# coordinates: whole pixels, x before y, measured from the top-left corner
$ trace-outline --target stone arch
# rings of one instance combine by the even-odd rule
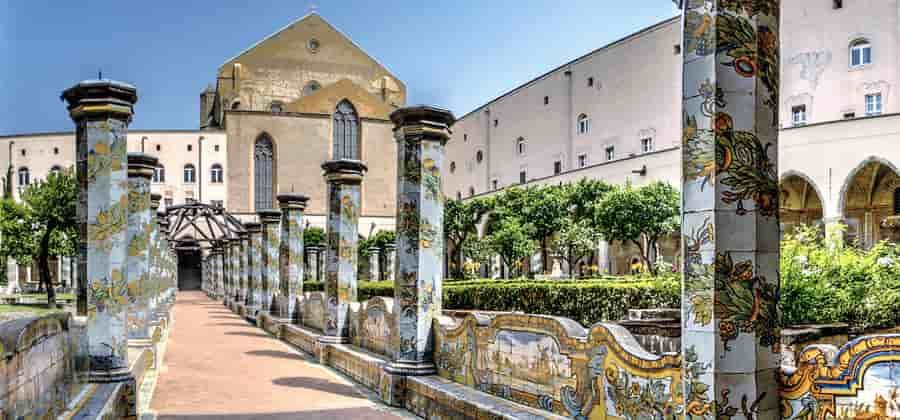
[[[780,195],[780,220],[782,227],[782,232],[789,232],[794,228],[800,225],[818,225],[822,223],[825,209],[824,196],[816,183],[807,175],[798,171],[788,171],[783,173],[779,181]]]
[[[860,246],[867,248],[880,240],[887,238],[886,232],[882,232],[881,224],[884,218],[893,215],[893,198],[895,189],[900,186],[900,170],[891,162],[881,157],[871,156],[864,160],[849,172],[841,188],[839,198],[838,207],[847,225],[847,239],[851,242],[857,242]]]
[[[277,152],[276,143],[273,137],[267,132],[262,132],[256,137],[253,150],[253,211],[265,209],[275,208],[275,193],[277,182]]]

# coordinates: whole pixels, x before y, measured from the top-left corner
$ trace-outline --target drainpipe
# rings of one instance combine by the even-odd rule
[[[145,153],[145,142],[148,138],[147,136],[143,136],[141,139],[141,153]]]
[[[8,179],[7,180],[6,191],[3,193],[11,199],[13,198],[13,180],[14,172],[13,155],[12,150],[15,143],[14,141],[10,141],[8,145],[8,155],[9,161],[7,175]]]
[[[199,136],[198,141],[198,167],[197,171],[198,191],[198,202],[202,204],[202,189],[203,185],[202,180],[203,167],[202,162],[202,140],[204,140],[204,136]]]

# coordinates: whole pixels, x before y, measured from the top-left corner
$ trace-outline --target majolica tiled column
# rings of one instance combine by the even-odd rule
[[[441,169],[443,164],[444,146],[451,136],[449,128],[454,122],[454,117],[449,111],[426,106],[399,109],[391,114],[398,150],[397,246],[399,253],[394,301],[395,326],[392,339],[393,360],[386,368],[387,372],[402,375],[434,374],[433,351],[433,318],[440,315],[441,308],[443,271],[443,218],[444,214]]]
[[[378,281],[380,276],[380,248],[373,246],[368,249],[369,257],[369,273],[370,281]]]
[[[249,258],[249,232],[240,232],[239,235],[240,240],[239,243],[240,250],[239,254],[240,258],[240,268],[241,292],[240,301],[245,305],[249,305],[250,293],[250,281]]]
[[[158,238],[158,274],[156,282],[156,293],[158,305],[159,306],[165,303],[165,293],[169,283],[169,250],[168,233],[169,223],[165,212],[159,210],[156,215],[157,216]]]
[[[151,238],[154,227],[152,223],[150,191],[150,181],[157,163],[157,158],[149,155],[141,154],[128,154],[128,225],[127,229],[128,251],[126,274],[129,306],[128,323],[129,339],[150,339],[150,298],[153,291],[151,287],[150,256]]]
[[[280,261],[281,301],[278,305],[280,317],[295,321],[299,319],[295,311],[297,296],[302,293],[303,285],[304,266],[303,262],[304,256],[303,237],[304,231],[303,214],[309,198],[299,194],[290,194],[281,194],[277,196],[281,210],[281,235],[279,255]]]
[[[223,269],[223,292],[222,297],[226,301],[231,290],[231,278],[232,274],[231,251],[230,241],[226,240],[222,240],[222,245],[223,259],[222,257]]]
[[[249,235],[249,257],[248,264],[250,284],[250,306],[258,310],[261,308],[263,300],[262,279],[262,257],[261,253],[262,241],[262,227],[260,223],[256,222],[247,222],[245,227]]]
[[[230,292],[228,297],[230,301],[238,301],[240,298],[241,286],[240,247],[240,240],[239,236],[234,236],[236,237],[229,241],[231,265],[231,273],[232,283]]]
[[[261,257],[262,263],[262,283],[264,300],[262,310],[267,312],[273,310],[275,303],[275,297],[279,292],[279,283],[280,271],[278,267],[278,256],[280,237],[280,230],[279,225],[281,217],[279,210],[269,209],[271,210],[259,210],[257,213],[260,219],[262,227]]]
[[[101,382],[129,380],[127,353],[127,328],[128,292],[126,277],[128,200],[127,181],[127,127],[132,117],[133,104],[137,101],[136,89],[128,84],[106,80],[83,81],[63,93],[71,117],[76,125],[77,170],[79,187],[78,196],[78,216],[81,234],[79,240],[79,270],[86,287],[87,304],[89,314],[86,329],[86,337],[90,367],[90,381]]]
[[[687,0],[684,11],[683,132],[683,247],[685,254],[682,314],[684,331],[682,335],[685,408],[695,418],[717,418],[717,412],[738,414],[740,418],[779,419],[780,402],[776,379],[780,350],[778,299],[779,293],[779,192],[777,174],[777,139],[779,92],[779,0],[730,1],[722,0]]]
[[[157,215],[161,198],[161,195],[154,193],[150,193],[150,217],[151,229],[149,246],[150,264],[150,270],[149,283],[148,287],[151,322],[155,322],[158,318],[156,312],[158,305],[158,299],[160,264],[160,246],[161,242]]]
[[[390,243],[385,245],[383,274],[383,280],[388,281],[394,281],[395,279],[396,250],[396,246],[394,243]]]
[[[360,192],[362,179],[367,168],[362,162],[354,160],[337,160],[325,162],[322,166],[328,190],[325,272],[326,313],[324,334],[320,341],[331,343],[343,343],[349,341],[349,303],[357,301],[357,261],[358,221],[360,209]]]

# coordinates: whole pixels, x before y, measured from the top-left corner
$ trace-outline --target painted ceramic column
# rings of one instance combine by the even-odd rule
[[[231,253],[230,242],[227,240],[222,240],[222,269],[223,289],[221,297],[224,300],[230,292],[231,272]]]
[[[454,117],[449,111],[427,106],[419,106],[399,109],[391,114],[398,147],[398,189],[396,242],[398,251],[397,271],[394,291],[394,311],[396,323],[391,342],[394,353],[392,363],[385,368],[387,372],[402,375],[423,375],[436,373],[433,361],[433,318],[441,314],[443,269],[443,227],[444,207],[441,177],[445,144],[450,138],[450,127],[454,122]]]
[[[290,193],[292,194],[281,194],[277,196],[281,210],[281,235],[279,255],[280,261],[281,301],[278,305],[280,318],[289,318],[294,322],[300,319],[295,312],[296,300],[303,290],[304,259],[303,234],[304,234],[303,213],[309,199],[303,195]]]
[[[385,245],[384,265],[383,270],[384,273],[383,280],[388,281],[394,281],[395,279],[396,250],[396,245],[393,243],[389,243]]]
[[[369,257],[369,281],[378,281],[380,276],[380,269],[379,265],[380,259],[380,249],[374,246],[373,246],[368,249]]]
[[[275,309],[275,296],[279,294],[279,283],[280,271],[278,266],[279,258],[280,226],[281,215],[279,210],[270,209],[268,210],[259,210],[258,213],[262,226],[262,246],[261,250],[262,266],[262,280],[264,299],[262,311],[273,311]]]
[[[262,276],[261,272],[262,264],[260,251],[262,243],[262,228],[260,223],[256,222],[247,222],[245,227],[249,234],[249,258],[248,262],[250,285],[250,306],[258,310],[261,307],[263,299],[262,288]]]
[[[249,305],[250,293],[249,247],[249,232],[240,232],[239,234],[240,242],[239,240],[240,252],[239,251],[240,259],[240,268],[241,292],[240,301],[245,305]]]
[[[157,215],[161,198],[161,194],[150,193],[150,222],[151,226],[149,247],[150,265],[149,281],[148,288],[151,322],[156,322],[158,318],[156,315],[156,311],[158,303],[159,275],[159,251],[161,242],[159,232],[159,228],[157,219]]]
[[[230,253],[231,281],[232,279],[231,287],[228,298],[232,301],[236,301],[239,300],[241,284],[240,275],[240,238],[237,236],[229,241]]]
[[[325,272],[326,315],[325,331],[320,341],[332,343],[342,343],[349,342],[349,303],[357,301],[357,261],[358,221],[360,209],[360,185],[367,168],[362,162],[355,160],[334,160],[325,162],[322,166],[328,190]]]
[[[683,123],[683,248],[685,255],[682,307],[684,321],[682,339],[685,407],[696,418],[718,418],[717,412],[730,412],[742,418],[771,419],[780,418],[780,401],[776,380],[780,351],[778,299],[779,293],[779,191],[777,175],[777,142],[779,91],[779,0],[687,0],[684,11]]]
[[[165,298],[165,291],[169,282],[168,276],[170,275],[168,270],[169,264],[169,255],[168,230],[169,224],[166,216],[166,212],[158,211],[157,216],[158,236],[159,240],[158,249],[158,274],[156,282],[156,294],[158,304],[164,302]]]
[[[93,382],[125,381],[130,379],[127,357],[127,311],[128,293],[126,277],[128,199],[127,188],[127,127],[133,115],[133,105],[137,100],[136,89],[132,86],[111,80],[92,80],[79,83],[62,93],[76,127],[77,170],[79,187],[78,195],[79,245],[79,271],[86,288],[86,308],[89,314],[86,329],[86,337],[89,360],[89,380]]]
[[[150,339],[150,297],[152,293],[150,275],[150,261],[151,235],[153,228],[151,212],[150,183],[158,159],[148,154],[128,154],[128,220],[127,235],[128,240],[127,275],[127,285],[129,302],[128,319],[129,339]]]

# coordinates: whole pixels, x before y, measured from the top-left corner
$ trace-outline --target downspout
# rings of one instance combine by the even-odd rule
[[[199,136],[198,141],[198,168],[197,172],[198,190],[198,202],[202,204],[202,191],[203,187],[202,178],[203,169],[202,160],[202,141],[204,138],[204,136]]]

